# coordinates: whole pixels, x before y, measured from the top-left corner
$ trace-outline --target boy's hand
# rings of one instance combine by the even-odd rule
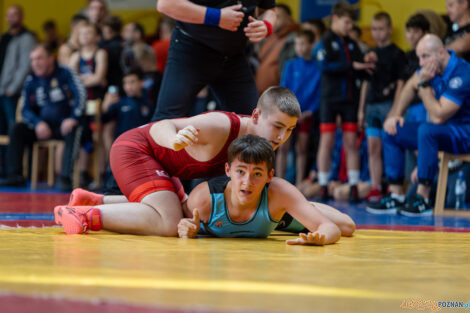
[[[287,240],[286,243],[289,245],[314,245],[323,246],[325,243],[325,237],[326,235],[322,233],[316,232],[312,233],[310,232],[307,234],[301,233],[300,232],[299,237],[300,238]]]
[[[249,24],[244,29],[245,34],[251,42],[255,43],[260,41],[264,39],[267,35],[268,31],[266,24],[262,21],[254,19],[254,18],[250,16],[248,17],[249,21]]]
[[[364,62],[367,63],[376,63],[378,61],[378,57],[376,53],[373,51],[369,52],[364,56]]]
[[[193,218],[182,218],[178,224],[178,234],[180,238],[193,238],[197,237],[198,232],[200,228],[200,222],[199,213],[197,209],[193,209]]]
[[[353,69],[359,71],[359,70],[363,70],[367,72],[370,75],[372,75],[375,68],[376,67],[374,63],[363,63],[355,61],[353,63]]]
[[[199,131],[194,127],[190,125],[189,125],[184,128],[178,131],[175,137],[173,144],[173,149],[174,151],[178,151],[185,148],[186,147],[198,142],[198,137]]]
[[[357,123],[359,128],[360,131],[361,129],[361,131],[365,129],[365,116],[364,112],[360,110],[358,113],[357,119]]]

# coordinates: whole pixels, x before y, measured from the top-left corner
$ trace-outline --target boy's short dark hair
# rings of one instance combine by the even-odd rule
[[[267,113],[269,114],[273,112],[275,108],[279,109],[282,112],[290,116],[299,118],[301,114],[300,105],[295,95],[288,89],[284,87],[277,86],[273,86],[266,89],[260,97],[258,101],[257,106],[261,111],[262,114]]]
[[[352,20],[356,20],[356,9],[350,4],[346,2],[342,1],[340,1],[333,6],[331,14],[336,16],[339,17],[347,16],[351,18]]]
[[[416,28],[420,29],[424,32],[429,32],[430,28],[430,24],[428,20],[423,14],[419,13],[418,13],[409,17],[408,21],[406,23],[406,28]]]
[[[308,20],[305,23],[312,25],[318,29],[320,36],[321,36],[325,33],[327,29],[325,23],[320,19],[313,18]]]
[[[123,78],[128,76],[133,75],[137,76],[139,80],[143,80],[144,78],[144,74],[143,70],[139,67],[137,66],[133,66],[125,71],[123,75]]]
[[[386,21],[386,22],[388,26],[392,26],[392,21],[391,17],[388,12],[383,11],[381,11],[374,14],[373,19],[375,21],[379,21],[381,20]]]
[[[295,38],[304,38],[308,41],[307,42],[311,44],[315,42],[315,36],[313,32],[309,30],[300,30],[295,33]]]
[[[292,16],[292,12],[289,6],[288,6],[284,4],[276,4],[275,7],[279,8],[285,11],[288,16]]]
[[[117,16],[106,16],[103,21],[103,26],[106,26],[110,28],[114,33],[120,33],[122,28],[122,19]]]
[[[54,20],[50,19],[51,20],[47,20],[43,23],[42,28],[44,31],[53,30],[51,29],[56,29],[56,24]]]
[[[230,145],[228,149],[228,164],[230,165],[236,159],[242,162],[252,164],[258,164],[265,163],[267,167],[268,173],[272,170],[274,162],[275,156],[273,149],[271,145],[267,139],[254,135],[249,134],[238,138],[233,141]]]
[[[362,30],[359,26],[355,25],[353,25],[352,29],[350,30],[355,32],[357,33],[359,38],[362,37]]]
[[[138,23],[134,23],[134,27],[135,31],[139,32],[142,40],[146,39],[145,38],[145,30],[142,24]]]
[[[81,14],[77,14],[73,16],[71,20],[71,24],[72,26],[77,24],[82,21],[89,22],[89,20],[85,15]]]

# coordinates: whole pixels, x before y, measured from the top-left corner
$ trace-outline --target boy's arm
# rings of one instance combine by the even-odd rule
[[[102,49],[99,49],[96,55],[96,67],[95,71],[92,75],[88,75],[82,76],[83,82],[86,87],[95,86],[106,86],[106,78],[108,63],[108,56],[106,51]]]
[[[178,234],[180,238],[195,238],[197,235],[200,228],[200,220],[208,221],[211,211],[211,200],[209,188],[207,182],[203,182],[194,188],[191,192],[183,208],[186,218],[181,219],[178,225]]]
[[[284,209],[311,232],[305,236],[305,234],[294,240],[287,241],[288,244],[324,245],[334,243],[340,239],[341,235],[340,229],[320,212],[317,208],[309,203],[296,187],[284,180],[280,179],[273,179],[269,186],[270,191],[269,195],[274,199],[271,203],[275,203],[281,210]]]
[[[222,113],[213,112],[213,113],[202,114],[187,118],[163,120],[153,124],[150,130],[150,134],[153,139],[158,145],[177,151],[194,144],[205,145],[218,144],[217,140],[223,140],[223,138],[227,138],[231,125],[230,121],[226,115]]]
[[[366,100],[368,91],[368,87],[369,85],[368,81],[363,81],[361,88],[359,104],[358,115],[358,124],[360,129],[363,129],[365,124],[365,114]]]

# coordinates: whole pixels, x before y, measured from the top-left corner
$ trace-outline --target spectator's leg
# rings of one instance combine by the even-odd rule
[[[280,146],[276,154],[276,156],[275,173],[277,177],[284,178],[285,176],[286,169],[287,163],[287,156],[290,149],[290,147],[292,143],[292,135],[285,143]]]
[[[10,133],[10,142],[7,149],[7,177],[22,177],[22,165],[23,155],[25,147],[30,145],[37,140],[34,130],[28,128],[27,124],[21,123],[16,123],[13,127]]]
[[[385,132],[384,131],[382,140],[383,142],[384,167],[386,176],[390,184],[390,192],[397,194],[403,194],[402,184],[404,177],[405,150],[408,149],[416,150],[418,145],[418,128],[421,123],[405,123],[403,127],[397,126],[397,135],[390,135]]]
[[[296,185],[299,185],[304,179],[306,174],[307,160],[307,151],[309,139],[309,132],[299,132],[297,137],[296,146],[295,144],[296,152]]]

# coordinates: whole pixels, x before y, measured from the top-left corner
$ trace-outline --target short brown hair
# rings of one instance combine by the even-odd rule
[[[307,42],[311,44],[315,42],[315,35],[312,31],[308,30],[300,30],[295,33],[295,38],[304,38],[308,41]]]
[[[242,162],[250,164],[258,164],[265,163],[269,173],[273,167],[275,156],[273,149],[271,145],[267,139],[254,135],[249,134],[249,135],[242,136],[234,140],[230,145],[228,149],[228,162],[229,166],[235,159],[237,159]]]
[[[264,112],[269,114],[273,112],[275,108],[279,109],[282,112],[290,116],[299,118],[301,114],[300,105],[295,95],[288,89],[284,87],[278,86],[272,86],[267,89],[260,97],[258,101],[257,106],[261,111],[262,115]]]
[[[373,15],[373,20],[378,21],[382,20],[387,22],[388,26],[392,26],[392,21],[391,17],[388,12],[382,11],[381,11]]]
[[[340,17],[347,16],[354,20],[356,19],[356,9],[350,4],[346,2],[342,1],[340,1],[333,6],[332,11],[332,15],[334,15]]]

